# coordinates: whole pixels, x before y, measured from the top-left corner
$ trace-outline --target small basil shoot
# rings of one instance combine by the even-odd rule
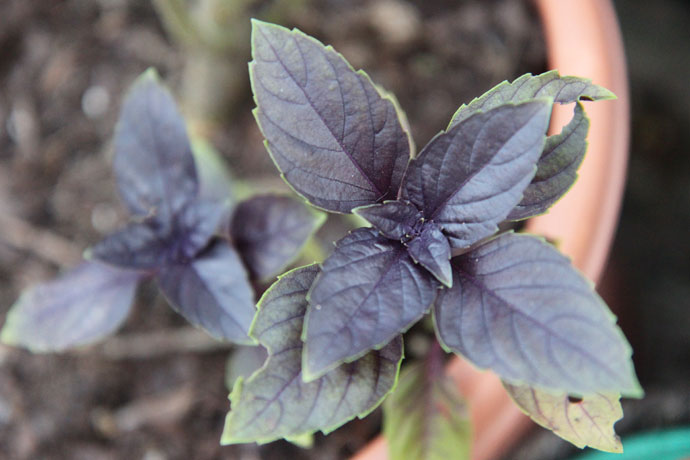
[[[4,343],[24,346],[34,351],[57,351],[93,342],[113,332],[127,317],[139,280],[153,278],[174,310],[216,338],[242,344],[255,343],[247,334],[255,312],[255,296],[249,277],[267,279],[278,273],[295,258],[306,241],[323,220],[295,199],[269,194],[250,198],[232,210],[228,209],[229,198],[223,192],[222,176],[211,173],[200,175],[214,182],[207,185],[200,183],[198,171],[199,161],[193,154],[184,122],[169,91],[161,84],[155,71],[149,69],[134,83],[123,104],[114,139],[114,168],[120,195],[131,214],[130,222],[92,247],[86,254],[88,261],[53,281],[29,289],[12,308],[2,332]],[[224,219],[233,219],[232,229],[225,235],[219,234]]]
[[[525,75],[510,83],[504,82],[458,110],[449,124],[414,157],[411,139],[391,97],[376,87],[363,71],[355,71],[338,52],[299,31],[254,20],[250,74],[256,104],[255,115],[270,154],[286,182],[311,205],[333,213],[356,213],[372,225],[354,230],[337,242],[334,252],[318,267],[310,266],[282,277],[261,301],[251,335],[270,350],[267,363],[244,383],[236,384],[222,442],[226,443],[273,440],[329,431],[350,418],[371,411],[391,389],[402,334],[431,311],[437,340],[446,351],[460,354],[479,367],[494,370],[504,381],[522,409],[531,412],[519,389],[562,396],[581,395],[595,413],[599,409],[595,394],[641,397],[642,392],[634,372],[630,348],[608,308],[585,278],[553,246],[534,236],[498,232],[500,223],[528,218],[546,212],[572,185],[586,148],[587,120],[580,100],[614,99],[608,90],[577,77],[561,77],[555,70],[538,76]],[[558,135],[546,136],[553,104],[575,103],[573,119]],[[578,443],[603,448],[613,444],[579,439]],[[386,374],[369,364],[374,355],[379,366],[386,365]],[[360,397],[350,400],[349,388],[355,388]],[[387,423],[388,429],[403,429],[404,424]]]

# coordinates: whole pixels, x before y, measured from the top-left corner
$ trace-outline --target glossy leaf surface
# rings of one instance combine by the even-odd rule
[[[124,321],[130,309],[138,282],[143,277],[141,273],[116,269],[97,262],[85,262],[52,281],[40,284],[27,290],[13,306],[10,311],[0,337],[2,341],[7,344],[26,347],[34,352],[60,351],[94,342],[114,332]]]
[[[368,206],[359,207],[353,210],[353,213],[363,218],[382,234],[388,238],[401,240],[408,239],[415,233],[416,229],[421,227],[423,215],[414,205],[406,201],[396,200]]]
[[[451,249],[447,239],[438,226],[432,222],[428,222],[423,228],[421,234],[407,243],[408,252],[414,261],[420,264],[441,282],[446,286],[450,287],[452,284],[452,275],[450,262],[451,254]]]
[[[537,171],[529,186],[525,189],[522,200],[510,213],[506,219],[513,220],[524,219],[544,213],[560,198],[568,191],[577,178],[577,171],[584,157],[587,147],[586,139],[589,126],[589,121],[581,104],[576,103],[573,119],[563,129],[561,133],[547,138],[542,154],[537,164]]]
[[[615,99],[615,95],[605,88],[591,83],[589,79],[571,76],[560,76],[557,70],[552,70],[536,76],[529,74],[523,75],[512,82],[504,81],[479,97],[474,99],[467,105],[463,104],[454,115],[449,128],[457,124],[480,111],[486,111],[508,103],[520,103],[536,98],[544,97],[553,98],[553,102],[563,104],[575,102],[579,100],[600,100]]]
[[[614,424],[623,417],[623,412],[620,402],[620,395],[615,393],[607,394],[596,393],[579,399],[570,399],[566,393],[551,393],[523,385],[512,385],[504,383],[507,392],[515,402],[532,420],[580,448],[589,447],[613,453],[623,453],[623,447],[620,439],[615,433]]]
[[[435,305],[435,323],[439,339],[449,349],[464,356],[479,367],[492,369],[505,380],[513,384],[524,384],[576,394],[588,394],[598,392],[617,392],[633,397],[640,397],[642,393],[633,369],[630,346],[615,322],[615,318],[587,280],[573,268],[569,260],[550,245],[535,237],[506,233],[453,260],[453,288],[442,290]]]
[[[246,381],[237,383],[231,394],[231,411],[227,417],[221,444],[229,444],[255,441],[262,443],[286,437],[294,439],[318,430],[328,433],[356,416],[362,417],[374,409],[393,388],[402,356],[402,340],[399,336],[379,351],[372,351],[356,361],[342,365],[314,381],[307,383],[303,382],[301,364],[302,345],[301,337],[304,318],[307,307],[306,295],[318,271],[318,266],[312,265],[288,272],[264,294],[259,304],[259,310],[250,334],[268,349],[269,357],[265,366]]]
[[[314,205],[327,210],[346,213],[355,207],[395,198],[410,154],[410,146],[407,134],[402,128],[394,105],[389,98],[383,97],[363,71],[355,72],[340,54],[300,32],[254,20],[252,32],[252,60],[250,74],[257,109],[254,114],[267,141],[268,149],[286,181],[301,195]]]
[[[421,318],[429,309],[436,295],[438,283],[421,267],[413,262],[403,244],[381,237],[375,229],[361,228],[352,232],[337,243],[334,253],[322,264],[322,269],[309,294],[309,307],[306,319],[304,339],[305,343],[303,373],[305,380],[313,380],[342,363],[358,358],[368,351],[386,344]]]
[[[191,202],[176,215],[171,222],[162,222],[155,219],[148,219],[141,223],[135,222],[108,236],[91,248],[88,255],[103,262],[123,268],[146,269],[156,269],[172,263],[183,263],[192,259],[200,250],[206,246],[218,228],[224,211],[222,205],[213,201],[198,200]]]
[[[430,374],[424,365],[414,364],[404,368],[401,373],[398,385],[393,393],[384,403],[384,420],[383,429],[389,448],[389,458],[399,460],[469,460],[472,437],[468,411],[462,398],[452,380],[444,375],[443,372]]]
[[[196,169],[184,122],[169,91],[161,84],[155,71],[147,70],[133,85],[123,103],[114,139],[114,168],[121,197],[132,213],[141,216],[155,216],[158,221],[166,222],[196,196],[198,189]]]
[[[242,202],[237,206],[232,220],[231,233],[235,246],[255,279],[264,280],[276,275],[296,258],[306,242],[324,221],[325,216],[309,209],[299,200],[279,195],[259,195]]]
[[[410,201],[420,209],[426,218],[441,226],[452,247],[464,248],[496,232],[497,226],[520,201],[523,192],[534,176],[536,163],[542,151],[551,110],[552,103],[549,99],[529,101],[518,105],[504,105],[483,113],[478,113],[435,137],[410,164],[402,187],[402,197]]]
[[[205,252],[193,260],[186,263],[178,263],[163,267],[157,274],[158,285],[173,309],[182,315],[192,324],[202,328],[215,338],[226,340],[241,344],[254,343],[248,336],[249,327],[255,313],[254,296],[246,271],[238,254],[227,242],[217,241]]]

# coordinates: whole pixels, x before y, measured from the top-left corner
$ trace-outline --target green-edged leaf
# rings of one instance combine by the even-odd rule
[[[250,75],[257,108],[254,114],[267,141],[268,149],[286,181],[313,205],[330,211],[348,213],[355,207],[395,198],[410,154],[409,138],[402,127],[395,107],[389,98],[383,97],[364,72],[355,72],[340,54],[301,32],[253,20],[252,37],[253,60],[250,64]]]
[[[306,295],[318,272],[318,265],[312,265],[291,271],[281,277],[264,295],[259,303],[259,309],[251,329],[251,336],[268,349],[269,357],[264,367],[245,382],[240,379],[231,393],[231,410],[227,417],[221,443],[226,444],[249,442],[265,443],[282,438],[298,440],[307,434],[320,430],[326,434],[357,416],[362,417],[374,409],[393,388],[402,357],[402,340],[399,336],[380,350],[371,352],[354,362],[342,365],[314,381],[305,384],[302,378],[301,360],[302,348],[301,334],[307,306]]]
[[[252,344],[252,340],[248,335],[249,328],[255,313],[254,294],[245,269],[238,254],[227,242],[220,240],[213,243],[210,248],[194,259],[187,262],[171,264],[161,268],[157,273],[156,278],[159,286],[172,308],[186,318],[190,323],[205,330],[215,338],[231,341],[240,344]]]
[[[139,272],[118,269],[96,262],[85,262],[55,280],[35,286],[25,292],[9,311],[0,339],[7,344],[25,347],[34,352],[60,351],[94,342],[114,332],[124,321],[130,309],[138,281],[146,274]]]
[[[552,106],[551,99],[538,99],[516,105],[507,104],[488,111],[475,114],[435,137],[409,165],[401,191],[402,198],[407,199],[423,212],[424,217],[440,226],[453,248],[465,248],[497,231],[498,225],[521,200],[523,192],[535,174],[537,161],[542,151]]]
[[[581,104],[576,103],[573,118],[560,134],[549,136],[546,141],[542,154],[537,164],[537,171],[532,181],[525,190],[521,202],[509,213],[507,220],[520,220],[544,213],[569,190],[577,178],[577,171],[584,157],[587,147],[586,139],[589,126],[589,121]]]
[[[434,310],[435,324],[439,339],[449,349],[464,356],[479,367],[492,369],[505,380],[513,384],[524,384],[572,394],[589,394],[599,392],[614,392],[633,397],[641,397],[643,393],[636,378],[631,357],[631,348],[615,322],[615,317],[585,278],[573,268],[569,260],[548,243],[531,236],[506,233],[452,260],[454,287],[440,291]]]
[[[589,100],[594,101],[599,100],[614,99],[615,95],[605,88],[591,83],[591,80],[572,76],[560,76],[557,70],[552,70],[536,76],[529,74],[523,75],[512,82],[504,81],[468,104],[464,104],[456,111],[449,125],[449,129],[477,112],[490,110],[506,103],[521,103],[535,98],[544,97],[553,98],[553,102],[562,104],[575,102],[579,100]]]
[[[296,258],[307,241],[325,220],[325,215],[311,210],[301,200],[281,195],[258,195],[242,202],[236,207],[231,226],[231,234],[236,248],[255,279],[265,280],[279,273]]]
[[[353,213],[367,221],[384,236],[390,239],[403,240],[410,239],[417,229],[421,227],[424,221],[422,213],[410,202],[398,200],[360,207],[353,209]]]
[[[324,261],[321,271],[309,294],[309,307],[305,324],[303,378],[308,381],[320,376],[342,363],[356,359],[372,349],[378,348],[386,344],[421,318],[429,309],[435,297],[439,283],[422,267],[414,263],[404,246],[399,242],[387,239],[371,228],[361,228],[353,231],[337,243],[334,253]]]
[[[606,394],[598,393],[574,399],[569,397],[567,393],[551,393],[523,385],[513,385],[503,382],[508,393],[515,402],[532,420],[580,448],[589,447],[612,453],[623,453],[623,447],[620,439],[615,433],[614,424],[624,416],[620,402],[620,395],[616,393]]]
[[[465,403],[452,380],[440,372],[434,372],[425,365],[414,364],[404,368],[395,391],[384,403],[384,419],[383,430],[389,446],[389,458],[399,460],[470,460],[471,424]]]

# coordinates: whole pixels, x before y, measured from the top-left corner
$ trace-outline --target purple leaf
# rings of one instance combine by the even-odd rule
[[[340,54],[301,32],[253,20],[252,39],[253,60],[250,64],[250,76],[257,107],[255,115],[266,140],[269,152],[287,182],[313,205],[330,211],[348,213],[355,207],[395,198],[410,154],[410,141],[401,124],[391,99],[383,96],[363,72],[355,72]]]
[[[577,171],[584,157],[587,147],[586,139],[589,126],[589,122],[580,103],[576,103],[573,119],[565,126],[560,134],[547,137],[544,149],[537,164],[537,171],[531,183],[525,190],[522,200],[510,213],[507,217],[508,220],[520,220],[544,213],[569,190],[577,178]]]
[[[276,195],[259,195],[242,202],[236,207],[231,226],[231,234],[236,248],[255,279],[265,280],[279,273],[296,258],[306,242],[324,221],[325,215],[313,212],[300,201],[286,196]]]
[[[141,223],[135,222],[108,236],[89,250],[87,256],[118,267],[125,268],[153,270],[174,263],[184,263],[192,259],[202,249],[206,247],[219,225],[224,211],[222,205],[213,201],[197,200],[189,203],[170,223],[161,222],[155,219],[148,219]]]
[[[552,105],[551,99],[529,101],[518,105],[507,104],[483,113],[477,113],[435,137],[410,164],[402,187],[402,198],[409,200],[421,210],[427,220],[431,220],[440,226],[454,248],[464,248],[496,232],[497,226],[519,202],[525,189],[534,175],[536,163],[542,150]]]
[[[252,344],[252,340],[248,337],[248,331],[255,312],[253,291],[248,279],[246,271],[237,253],[227,242],[217,241],[204,253],[190,262],[175,264],[161,268],[157,276],[159,287],[174,309],[194,325],[202,328],[216,338],[230,341],[241,344]]]
[[[442,290],[435,305],[435,323],[439,339],[448,349],[461,354],[481,368],[491,368],[505,380],[516,385],[524,384],[574,394],[588,394],[596,392],[618,392],[635,398],[643,394],[634,373],[630,347],[619,328],[615,324],[615,318],[587,280],[572,267],[569,260],[550,245],[535,237],[506,233],[452,260],[454,279],[452,288]]]
[[[561,77],[556,69],[536,76],[529,74],[523,75],[512,82],[505,81],[501,83],[466,105],[462,105],[453,116],[449,129],[478,112],[484,112],[507,103],[520,103],[537,98],[546,97],[553,98],[554,103],[566,104],[582,100],[594,101],[599,100],[615,99],[615,95],[605,88],[592,84],[591,80],[578,77],[568,76]]]
[[[240,378],[231,394],[231,411],[227,416],[221,444],[253,442],[264,443],[285,437],[292,438],[321,430],[326,434],[357,416],[361,418],[376,408],[394,386],[402,356],[402,339],[398,336],[380,350],[370,352],[356,361],[339,366],[318,379],[307,383],[303,379],[301,364],[302,346],[301,335],[307,304],[306,296],[319,268],[313,265],[291,271],[281,277],[264,295],[259,304],[259,309],[250,334],[268,349],[268,360],[263,368],[244,382]]]
[[[323,263],[321,272],[309,294],[309,303],[304,336],[305,343],[303,373],[305,380],[311,380],[320,376],[344,362],[352,361],[372,349],[380,348],[420,319],[429,309],[436,295],[438,284],[426,270],[413,262],[403,244],[381,237],[375,229],[361,228],[352,232],[337,243],[334,253]]]
[[[368,222],[383,235],[391,239],[403,240],[408,239],[423,225],[423,215],[414,205],[406,201],[387,201],[383,203],[360,207],[353,209],[353,213],[363,218]]]
[[[55,280],[37,285],[25,291],[9,312],[0,337],[2,341],[7,344],[26,347],[34,352],[60,351],[94,342],[114,332],[124,321],[130,309],[138,281],[145,275],[139,272],[115,269],[103,264],[94,262],[84,262]]]
[[[158,221],[167,222],[197,195],[198,185],[196,170],[184,122],[169,91],[161,84],[155,71],[150,69],[137,79],[123,103],[114,140],[115,155],[114,168],[121,197],[132,213],[139,216],[154,216]]]
[[[452,275],[450,261],[451,253],[451,249],[447,239],[438,226],[432,222],[425,224],[421,234],[407,243],[408,252],[414,261],[420,264],[425,268],[441,282],[448,287],[452,287]]]

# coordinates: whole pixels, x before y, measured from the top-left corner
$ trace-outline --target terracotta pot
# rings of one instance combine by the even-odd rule
[[[575,265],[590,279],[597,281],[601,276],[612,241],[621,204],[628,150],[629,120],[628,90],[624,53],[620,31],[611,0],[535,0],[543,24],[548,53],[549,67],[560,71],[562,75],[575,75],[589,78],[617,94],[618,100],[587,104],[586,111],[592,122],[588,138],[589,149],[580,170],[578,181],[565,197],[545,215],[530,220],[527,224],[527,231],[547,237],[556,242],[562,251],[573,259]],[[466,361],[456,357],[448,364],[447,372],[455,381],[468,402],[474,430],[473,460],[499,459],[533,424],[512,402],[494,373],[478,370]],[[384,460],[388,458],[385,439],[380,436],[355,455],[352,460]],[[572,107],[555,107],[551,128],[558,131],[572,114]]]

